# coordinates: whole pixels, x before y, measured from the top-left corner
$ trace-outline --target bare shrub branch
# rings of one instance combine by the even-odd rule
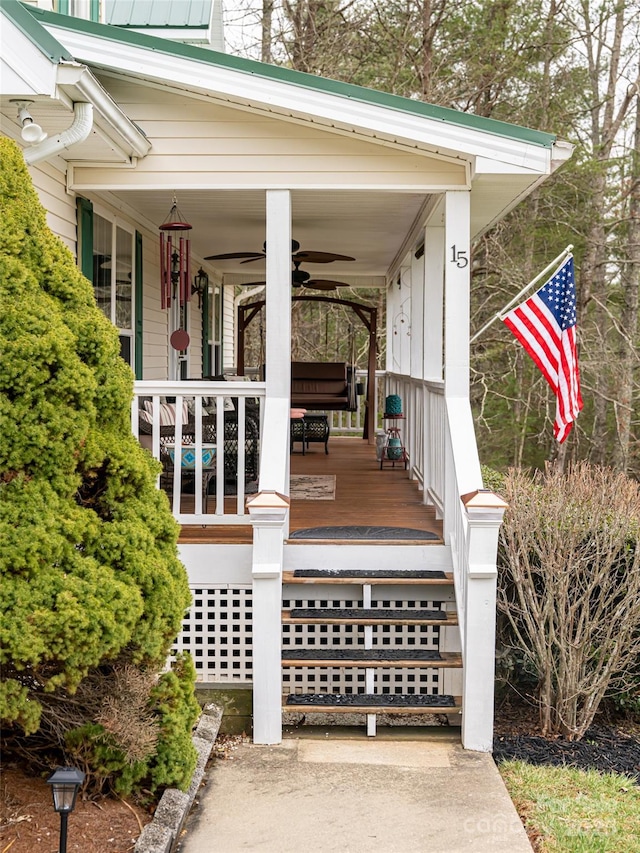
[[[580,739],[589,727],[606,692],[624,686],[625,678],[640,654],[640,489],[637,483],[611,470],[579,463],[564,473],[550,466],[532,477],[521,471],[511,470],[505,479],[505,497],[510,504],[501,533],[501,579],[498,605],[510,624],[514,643],[531,663],[538,677],[538,698],[543,734],[561,734],[572,739]]]

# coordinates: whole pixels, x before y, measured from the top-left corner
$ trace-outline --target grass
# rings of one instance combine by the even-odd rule
[[[530,765],[520,761],[505,761],[498,766],[510,794],[533,842],[535,849],[541,853],[640,853],[640,787],[624,776],[572,769]]]

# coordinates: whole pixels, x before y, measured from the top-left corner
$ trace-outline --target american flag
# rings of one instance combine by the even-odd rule
[[[554,426],[554,434],[559,442],[564,442],[583,405],[580,390],[579,372],[576,349],[576,298],[573,259],[571,255],[546,283],[533,295],[522,304],[505,315],[503,321],[523,345],[541,371],[557,398],[556,416]]]

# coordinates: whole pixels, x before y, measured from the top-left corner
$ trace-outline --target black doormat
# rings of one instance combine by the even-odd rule
[[[427,541],[440,539],[437,535],[428,531],[399,527],[373,526],[332,526],[328,527],[319,527],[300,529],[290,534],[290,539],[331,539],[354,540],[420,540]]]
[[[289,615],[295,619],[305,618],[310,619],[320,618],[329,621],[333,619],[359,619],[382,620],[395,623],[405,620],[436,621],[434,620],[446,621],[447,615],[443,610],[429,609],[393,609],[371,608],[292,608]]]
[[[418,662],[430,661],[439,662],[443,660],[438,650],[428,649],[399,649],[377,648],[368,650],[360,647],[354,648],[340,648],[332,649],[327,647],[320,649],[316,648],[302,649],[298,648],[292,649],[284,649],[281,656],[286,660],[313,660],[332,661],[336,660],[355,661],[397,661],[410,660]]]
[[[418,708],[427,707],[451,707],[455,705],[454,696],[446,695],[399,694],[289,694],[286,699],[286,706],[305,705],[313,705],[324,706],[328,705],[345,707],[356,706],[412,707]]]
[[[445,573],[438,570],[389,569],[296,569],[293,574],[295,578],[334,578],[338,577],[360,579],[392,578],[407,579],[423,579],[427,580],[446,579]]]

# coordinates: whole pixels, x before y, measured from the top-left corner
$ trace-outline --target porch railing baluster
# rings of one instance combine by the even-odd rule
[[[132,403],[132,428],[134,434],[156,459],[162,462],[165,471],[158,479],[158,485],[170,491],[173,514],[182,525],[199,524],[251,524],[250,518],[244,504],[249,482],[254,483],[257,477],[262,443],[265,385],[261,382],[229,381],[225,382],[144,380],[134,383],[134,399]],[[215,483],[215,493],[207,497],[210,481]],[[225,491],[233,493],[233,498],[225,503]]]

